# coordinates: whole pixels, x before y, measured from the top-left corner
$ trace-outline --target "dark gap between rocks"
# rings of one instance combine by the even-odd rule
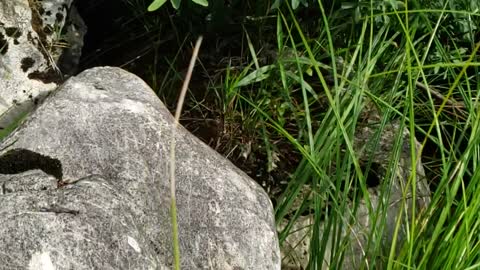
[[[87,32],[84,38],[84,45],[82,51],[82,55],[79,66],[79,71],[98,66],[121,66],[122,56],[135,48],[124,47],[122,43],[131,33],[125,33],[124,25],[133,15],[123,1],[113,0],[108,0],[92,1],[84,0],[82,1],[75,1],[73,4],[76,8],[87,26]],[[119,36],[122,36],[122,40],[119,40]]]

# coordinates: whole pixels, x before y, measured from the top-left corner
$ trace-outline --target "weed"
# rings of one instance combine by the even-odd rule
[[[307,269],[318,269],[322,267],[339,268],[343,266],[351,239],[360,239],[362,257],[359,268],[473,269],[479,266],[480,232],[478,189],[479,122],[478,103],[479,98],[478,43],[480,20],[477,3],[462,0],[448,1],[410,1],[354,1],[339,3],[335,1],[274,1],[278,5],[272,10],[270,1],[212,1],[208,8],[190,7],[187,2],[180,10],[162,9],[165,24],[173,28],[172,38],[163,39],[168,31],[146,26],[159,24],[160,16],[141,17],[147,33],[137,33],[158,40],[139,61],[150,66],[142,75],[172,109],[177,94],[169,89],[176,89],[184,76],[187,57],[182,53],[195,32],[205,33],[206,41],[199,59],[201,71],[194,74],[186,100],[183,124],[269,189],[275,208],[280,240],[284,246],[297,221],[307,216],[312,217],[303,239],[309,239]],[[416,185],[422,174],[417,166],[419,159],[423,161],[432,194],[430,204],[421,212],[415,210],[417,202],[408,198],[420,193]],[[379,167],[375,154],[390,123],[396,123],[399,129]],[[365,158],[358,150],[355,141],[359,128],[366,125],[374,128],[373,137],[364,144],[373,150]],[[399,195],[401,202],[392,231],[387,230],[389,198]],[[411,168],[401,191],[393,194],[389,188],[398,177],[400,164],[406,164]],[[363,210],[374,225],[362,235],[356,234],[357,214]],[[371,194],[373,183],[377,183],[377,194]],[[380,240],[392,236],[390,243]],[[228,16],[220,16],[222,9]],[[371,178],[380,173],[380,179]]]

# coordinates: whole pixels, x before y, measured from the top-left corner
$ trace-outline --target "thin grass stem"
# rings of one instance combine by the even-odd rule
[[[175,181],[175,160],[176,132],[179,125],[180,117],[186,94],[193,70],[203,38],[201,35],[197,40],[184,82],[182,86],[175,113],[174,120],[174,126],[172,130],[172,136],[170,150],[170,184],[171,208],[172,230],[173,237],[174,259],[174,269],[179,270],[180,268],[180,257],[179,240],[178,233],[177,212],[176,203],[175,188],[176,190]]]

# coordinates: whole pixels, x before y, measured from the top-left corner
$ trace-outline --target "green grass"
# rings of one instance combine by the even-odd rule
[[[478,145],[476,133],[478,129],[476,96],[478,80],[476,70],[478,45],[453,38],[448,47],[441,43],[440,37],[455,35],[442,23],[455,13],[459,18],[475,16],[471,11],[431,10],[413,11],[411,16],[406,10],[377,13],[372,9],[355,24],[349,37],[344,41],[345,47],[337,48],[336,31],[344,22],[335,21],[336,14],[327,15],[319,2],[322,24],[321,31],[316,37],[306,36],[293,11],[277,14],[277,45],[280,56],[283,50],[291,50],[291,65],[287,67],[281,58],[276,63],[260,67],[252,54],[254,64],[247,67],[253,71],[247,75],[241,73],[239,82],[249,78],[256,92],[274,92],[277,86],[282,86],[276,97],[287,103],[293,117],[287,120],[281,119],[271,107],[261,106],[265,97],[252,94],[247,88],[237,92],[255,111],[255,121],[264,121],[270,133],[257,133],[265,142],[278,135],[288,140],[303,157],[286,190],[277,201],[276,216],[278,225],[293,210],[293,215],[285,229],[280,232],[281,245],[299,216],[307,208],[314,215],[311,233],[309,270],[320,268],[326,258],[332,267],[341,267],[346,236],[337,233],[345,229],[345,223],[353,225],[356,220],[345,220],[345,211],[354,217],[360,201],[365,201],[368,207],[370,199],[366,184],[367,172],[360,166],[357,154],[352,147],[356,124],[369,99],[384,113],[380,129],[391,119],[399,119],[410,132],[409,145],[415,146],[415,134],[423,138],[421,150],[428,144],[439,151],[433,156],[426,157],[439,168],[429,172],[429,176],[436,179],[431,204],[423,216],[417,216],[414,210],[410,212],[412,222],[406,222],[404,210],[399,213],[394,238],[404,225],[407,237],[403,243],[394,239],[389,254],[382,253],[384,248],[377,239],[385,232],[381,226],[377,226],[370,232],[365,254],[385,255],[379,260],[364,260],[361,267],[370,268],[462,269],[478,265],[479,231],[478,224],[477,173]],[[445,85],[444,100],[436,100],[429,88],[420,94],[416,82],[428,85]],[[452,100],[452,95],[464,105],[467,117],[462,119],[445,106]],[[385,225],[387,218],[385,208],[370,208],[368,212],[371,219]],[[399,161],[400,137],[391,158],[385,161],[393,173]],[[406,188],[415,195],[416,170],[412,165],[413,170]],[[285,129],[284,121],[301,123],[294,135]],[[310,191],[303,198],[302,208],[292,208],[306,185]],[[330,68],[325,70],[318,62],[324,53],[330,57]],[[316,106],[321,94],[329,105],[317,114]],[[411,147],[410,155],[413,166],[422,153]],[[359,198],[353,200],[347,196],[351,188],[360,189]],[[338,243],[331,244],[325,231],[336,236]],[[325,79],[326,70],[330,71],[334,82],[327,83]],[[387,174],[382,185],[388,185],[394,174]],[[335,65],[340,56],[344,61],[341,68]],[[327,259],[326,248],[331,248],[333,253]],[[292,102],[291,95],[298,91],[298,96]],[[384,18],[383,23],[374,22],[379,17]],[[381,195],[387,199],[391,194],[386,192]],[[477,32],[470,31],[470,37],[476,36]],[[311,87],[311,81],[316,81],[316,87]],[[478,19],[472,25],[478,25]]]
[[[480,267],[479,178],[478,162],[479,156],[479,55],[480,18],[476,1],[425,1],[353,1],[326,5],[328,1],[308,1],[309,8],[301,6],[293,11],[285,0],[280,9],[269,10],[267,1],[237,1],[235,8],[219,5],[232,13],[232,20],[242,18],[238,32],[218,31],[217,24],[214,15],[210,26],[195,28],[197,15],[203,13],[188,6],[168,19],[175,33],[178,50],[170,55],[161,55],[156,46],[152,65],[146,73],[149,83],[168,104],[174,104],[177,89],[184,76],[184,53],[194,37],[187,33],[215,30],[218,35],[207,35],[186,103],[186,114],[190,117],[220,119],[223,126],[222,134],[213,146],[244,169],[248,167],[248,160],[255,160],[256,166],[252,171],[262,169],[269,175],[281,172],[286,185],[281,185],[281,193],[271,193],[281,245],[287,245],[286,238],[295,231],[298,219],[305,216],[312,217],[307,233],[310,239],[308,269],[319,269],[327,265],[332,269],[342,268],[352,239],[362,239],[362,251],[365,255],[356,267],[362,269],[474,269]],[[381,147],[381,136],[388,131],[392,122],[409,133],[398,132],[382,165],[383,174],[376,195],[372,195],[370,181],[377,172],[374,150]],[[390,191],[404,162],[410,163],[412,169],[405,181],[392,232],[387,231],[389,198],[397,195]],[[408,198],[420,192],[415,184],[422,176],[415,165],[421,157],[432,194],[428,207],[420,211],[415,207],[417,202]],[[354,139],[361,127],[375,118],[373,137],[365,145],[368,156],[360,153]],[[366,212],[373,226],[359,236],[354,229],[360,212]],[[219,53],[224,52],[221,42],[236,48],[219,57]],[[216,1],[209,1],[211,5],[207,12],[218,13]],[[392,241],[382,240],[388,233]],[[152,31],[152,35],[162,37],[159,33]]]
[[[20,113],[8,126],[7,126],[2,129],[0,129],[0,141],[1,141],[9,135],[14,131],[15,131],[18,126],[26,119],[29,113],[28,111]]]
[[[479,71],[480,3],[465,0],[437,1],[301,1],[310,7],[299,6],[294,11],[285,0],[279,9],[270,10],[270,1],[209,1],[209,8],[200,8],[185,0],[179,10],[164,8],[155,16],[145,12],[150,1],[124,0],[135,15],[124,23],[131,40],[147,39],[152,44],[141,52],[143,76],[170,109],[174,109],[196,33],[206,34],[202,52],[186,98],[183,124],[199,136],[201,128],[211,131],[215,122],[216,135],[204,135],[203,139],[259,181],[265,176],[273,178],[271,186],[278,190],[269,192],[274,203],[280,246],[300,248],[300,243],[287,242],[293,233],[301,231],[308,240],[308,269],[342,269],[353,243],[359,242],[364,256],[354,267],[360,269],[480,269],[480,172],[478,168],[480,154]],[[421,192],[415,184],[423,175],[415,165],[422,160],[431,193],[429,206],[421,211],[410,198]],[[389,132],[391,122],[409,133],[397,132],[379,169],[377,161],[382,135]],[[390,191],[406,161],[412,168],[401,191]],[[363,145],[367,151],[362,154],[355,140],[364,125],[373,129],[371,138]],[[27,115],[22,116],[0,132],[0,142],[13,131]],[[359,213],[365,213],[372,226],[358,233]],[[388,227],[393,207],[388,201],[401,192],[392,227]],[[372,193],[371,180],[378,174],[382,175],[376,193]],[[310,223],[302,230],[297,226],[306,216]],[[179,267],[178,243],[175,250],[175,261]],[[172,215],[176,216],[174,203]]]

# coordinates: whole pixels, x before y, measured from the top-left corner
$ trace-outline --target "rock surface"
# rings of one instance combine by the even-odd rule
[[[21,115],[31,110],[54,89],[62,79],[62,73],[58,66],[70,73],[74,67],[78,63],[79,51],[83,45],[83,39],[86,29],[83,23],[73,10],[73,19],[67,20],[72,0],[17,0],[15,1],[0,1],[0,129],[4,128],[16,120]]]
[[[170,143],[172,137],[173,117],[146,84],[136,76],[117,68],[94,68],[71,78],[45,101],[21,127],[0,144],[0,181],[1,185],[0,234],[3,240],[0,245],[2,264],[17,268],[42,269],[170,269],[172,260],[168,167]],[[261,187],[229,162],[182,128],[175,134],[176,148],[177,202],[182,269],[280,269],[280,255],[271,202]]]

